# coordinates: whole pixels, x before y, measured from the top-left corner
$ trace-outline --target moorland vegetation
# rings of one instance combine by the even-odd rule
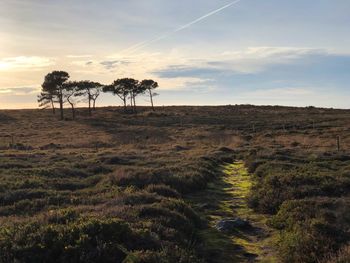
[[[51,110],[2,110],[0,116],[0,262],[217,262],[225,247],[207,245],[213,237],[199,234],[212,227],[199,207],[209,206],[200,200],[194,205],[189,196],[207,190],[208,184],[219,182],[224,175],[222,165],[242,159],[249,171],[253,185],[246,201],[255,213],[267,215],[269,219],[266,223],[276,234],[272,239],[274,252],[279,262],[311,263],[316,262],[347,262],[349,255],[349,237],[350,141],[350,111],[331,109],[240,105],[213,107],[157,107],[155,112],[151,107],[139,107],[136,113],[129,115],[121,96],[123,106],[119,107],[96,108],[94,114],[84,108],[77,108],[71,118],[53,117]],[[90,98],[91,94],[79,84],[66,82],[69,87],[75,87],[81,96]],[[111,91],[125,82],[120,80],[104,89]],[[66,100],[69,88],[62,90],[62,102]],[[215,236],[218,245],[225,238],[225,234]],[[61,100],[55,91],[53,103]],[[71,110],[62,108],[63,117]],[[48,103],[51,97],[41,94]],[[137,105],[131,97],[130,107]]]

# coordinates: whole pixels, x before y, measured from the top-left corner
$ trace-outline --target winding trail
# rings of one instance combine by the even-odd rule
[[[252,180],[245,167],[243,162],[239,161],[232,164],[226,164],[221,167],[224,174],[220,179],[209,184],[206,190],[189,196],[189,200],[194,208],[204,217],[208,223],[208,227],[199,233],[204,241],[205,245],[203,250],[211,260],[210,262],[222,263],[235,262],[277,262],[273,250],[273,241],[276,236],[275,232],[267,226],[266,221],[269,219],[267,215],[258,214],[248,207],[247,198],[252,185]],[[216,225],[220,220],[228,218],[239,218],[248,221],[251,227],[242,229],[235,229],[235,231],[228,233],[223,233],[216,229]]]

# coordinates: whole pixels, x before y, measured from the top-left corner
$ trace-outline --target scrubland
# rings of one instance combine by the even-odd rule
[[[350,110],[277,107],[270,106],[262,107],[243,105],[214,107],[158,107],[154,112],[147,108],[139,108],[137,114],[127,114],[119,107],[99,108],[89,118],[86,109],[77,109],[77,119],[60,121],[48,110],[24,110],[0,111],[0,262],[220,262],[226,261],[220,256],[227,247],[207,246],[213,235],[199,235],[212,227],[199,208],[201,200],[197,198],[194,205],[190,195],[207,191],[208,184],[220,181],[224,173],[221,168],[223,164],[242,160],[250,173],[253,186],[246,201],[257,215],[262,214],[268,217],[266,224],[275,231],[273,250],[279,262],[345,262],[349,258],[350,202]]]

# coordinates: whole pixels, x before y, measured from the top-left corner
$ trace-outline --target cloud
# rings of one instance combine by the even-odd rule
[[[25,96],[29,95],[38,94],[38,93],[40,89],[40,85],[32,85],[34,86],[22,87],[16,87],[4,88],[0,88],[0,96],[6,95],[19,96]]]
[[[65,57],[70,58],[89,58],[93,56],[91,55],[68,55]]]
[[[182,64],[176,63],[166,65],[155,70],[153,73],[159,77],[175,78],[178,77],[205,77],[214,75],[241,74],[255,74],[259,72],[262,72],[272,65],[286,65],[295,63],[295,62],[304,58],[317,57],[323,56],[324,57],[333,55],[326,50],[305,48],[281,47],[251,47],[243,50],[227,51],[220,54],[200,59],[190,59],[184,60]]]
[[[350,104],[344,100],[350,96],[348,88],[350,67],[350,54],[341,54],[319,49],[279,47],[257,47],[238,51],[228,52],[203,59],[189,59],[181,63],[174,63],[152,72],[157,78],[177,81],[178,79],[195,78],[204,81],[198,85],[187,82],[183,83],[182,89],[199,89],[210,94],[214,97],[216,93],[224,94],[227,101],[234,101],[244,103],[269,104],[297,105],[302,106],[308,105],[327,106],[337,105],[343,107]]]
[[[34,56],[16,56],[18,57],[13,57],[0,59],[0,71],[15,71],[24,70],[31,69],[29,70],[41,69],[55,64],[54,60],[50,58]]]
[[[103,66],[104,66],[104,68],[109,70],[112,69],[116,68],[121,65],[127,65],[131,63],[129,61],[119,60],[113,60],[111,61],[103,61],[99,63]]]
[[[162,79],[158,81],[162,90],[184,90],[188,89],[195,90],[199,90],[202,92],[210,88],[214,88],[210,85],[211,79],[204,79],[193,77],[179,77],[177,78],[162,78]]]
[[[258,89],[256,90],[243,93],[243,95],[250,97],[268,98],[271,99],[276,100],[285,98],[298,97],[312,96],[316,93],[314,87],[279,87],[281,88],[263,89]]]
[[[71,64],[78,67],[83,67],[90,66],[95,63],[94,62],[93,60],[73,60],[75,61],[71,61],[70,64]]]
[[[340,54],[332,53],[326,50],[305,48],[279,47],[252,47],[244,50],[224,52],[216,56],[209,57],[201,60],[190,60],[186,61],[182,64],[171,64],[152,72],[159,77],[175,78],[180,77],[210,77],[214,75],[218,76],[237,75],[256,75],[274,68],[276,72],[280,72],[284,68],[293,68],[294,72],[300,72],[295,65],[302,65],[304,68],[312,64],[316,70],[324,67],[324,71],[330,65],[336,66],[338,60],[342,60],[340,68],[344,67],[348,68],[350,60],[350,54]]]
[[[189,66],[185,65],[177,66],[173,66],[171,65],[167,68],[160,70],[152,72],[159,77],[164,78],[169,78],[190,77],[196,77],[205,78],[209,76],[218,75],[223,72],[219,69],[208,66],[195,66],[197,65]]]
[[[229,92],[243,90],[254,90],[263,87],[267,89],[273,89],[282,87],[329,86],[341,88],[349,81],[348,73],[350,69],[350,54],[337,54],[328,50],[296,47],[251,47],[241,50],[232,50],[216,54],[208,54],[204,56],[191,56],[183,50],[175,49],[166,54],[158,52],[145,52],[135,55],[124,56],[116,54],[89,60],[74,61],[73,63],[79,67],[74,68],[75,75],[84,78],[88,76],[108,84],[116,78],[131,77],[138,79],[151,78],[156,79],[160,85],[160,89],[167,90],[174,90],[195,89],[203,92],[215,89],[220,89]]]
[[[227,56],[231,58],[240,59],[258,59],[275,58],[294,59],[299,58],[306,55],[321,54],[326,54],[330,53],[329,51],[322,49],[307,48],[289,47],[269,47],[263,46],[261,47],[250,47],[244,50],[236,51],[227,51],[222,53],[223,56]]]

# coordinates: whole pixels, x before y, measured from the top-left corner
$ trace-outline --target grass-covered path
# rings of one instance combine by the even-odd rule
[[[275,234],[266,224],[268,218],[264,215],[258,214],[248,207],[247,198],[252,185],[252,180],[245,167],[243,162],[234,162],[236,163],[223,165],[221,169],[224,175],[220,179],[209,184],[206,190],[190,196],[189,199],[194,208],[204,217],[208,223],[208,227],[199,233],[206,242],[202,253],[206,253],[212,262],[276,262],[273,254],[272,245]],[[232,231],[226,232],[221,232],[216,229],[216,225],[220,220],[239,218],[249,222],[250,227],[236,228]]]

